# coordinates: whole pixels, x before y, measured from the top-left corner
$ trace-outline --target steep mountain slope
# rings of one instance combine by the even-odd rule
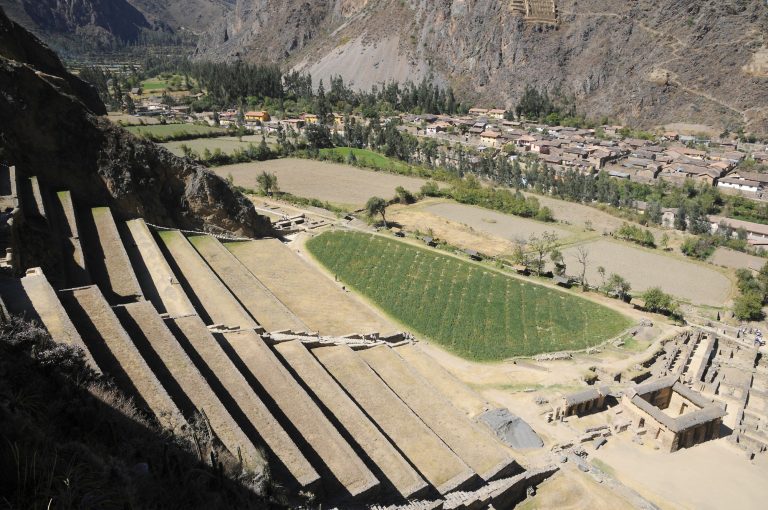
[[[309,3],[302,1],[239,0],[226,22],[216,23],[198,45],[197,58],[263,60],[282,62],[313,74],[316,82],[337,74],[362,89],[384,79],[420,78],[432,74],[439,80],[449,81],[461,92],[487,105],[513,105],[527,84],[576,95],[581,112],[593,117],[609,116],[628,123],[649,126],[676,121],[705,123],[722,127],[743,125],[747,130],[768,133],[768,61],[765,37],[768,32],[768,6],[761,0],[639,0],[631,2],[612,0],[405,0],[326,0]]]
[[[143,32],[157,32],[170,38],[174,35],[188,34],[194,36],[209,28],[213,20],[221,19],[232,11],[235,0],[0,0],[0,5],[9,17],[48,42],[74,55],[85,51],[102,50],[128,43],[134,43],[139,40]]]
[[[147,18],[156,22],[161,22],[175,30],[188,30],[194,33],[201,33],[210,27],[211,22],[231,13],[236,0],[126,0],[132,5],[142,12]]]
[[[141,30],[150,28],[151,24],[142,13],[125,0],[0,0],[0,5],[13,17],[30,29],[42,34],[55,35],[75,35],[81,38],[93,38],[104,43],[114,40],[132,42],[137,39]]]
[[[272,233],[268,219],[257,214],[250,201],[208,170],[177,157],[150,142],[136,138],[100,115],[105,113],[105,108],[91,87],[65,71],[57,57],[29,33],[11,21],[0,10],[0,118],[4,119],[0,133],[0,162],[16,165],[20,177],[37,176],[54,190],[70,190],[78,202],[86,206],[110,205],[118,215],[127,218],[140,216],[155,224],[195,230],[222,230],[252,237]],[[25,249],[41,248],[32,258],[44,256],[49,243],[46,231],[31,225],[24,236]]]

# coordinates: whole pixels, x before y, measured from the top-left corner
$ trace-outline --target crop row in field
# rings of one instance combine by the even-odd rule
[[[614,311],[579,297],[513,278],[483,266],[379,236],[348,232],[334,231],[318,236],[307,243],[308,250],[342,281],[371,299],[386,312],[409,327],[462,357],[482,361],[495,361],[515,356],[532,355],[544,352],[581,349],[598,344],[616,335],[629,325],[628,319]]]

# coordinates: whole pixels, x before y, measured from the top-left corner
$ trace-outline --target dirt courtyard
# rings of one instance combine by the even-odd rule
[[[606,269],[606,277],[615,272],[630,282],[633,291],[638,292],[657,286],[676,297],[698,305],[721,306],[727,302],[730,296],[732,285],[728,278],[717,271],[695,263],[656,253],[608,239],[601,239],[582,245],[588,252],[587,280],[591,285],[602,284],[602,280],[597,270],[600,265]],[[562,250],[568,274],[578,274],[580,266],[576,258],[577,247],[572,247]]]
[[[225,178],[231,174],[235,185],[253,189],[257,189],[256,177],[263,171],[274,173],[277,177],[280,189],[298,196],[317,199],[357,209],[362,208],[370,197],[377,196],[387,199],[395,197],[395,187],[402,186],[412,192],[417,192],[426,181],[423,179],[361,169],[347,165],[303,159],[286,158],[274,160],[216,167],[211,169],[220,176]]]
[[[768,497],[768,485],[765,480],[768,463],[763,455],[753,462],[748,461],[743,451],[727,443],[725,439],[712,441],[670,454],[634,444],[623,439],[610,441],[593,455],[615,470],[618,479],[663,508],[688,508],[700,510],[738,509],[743,510],[765,508]]]

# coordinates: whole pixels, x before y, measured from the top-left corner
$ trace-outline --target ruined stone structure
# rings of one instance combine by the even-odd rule
[[[768,451],[768,362],[759,352],[749,334],[736,328],[719,325],[716,332],[711,329],[697,329],[686,331],[665,345],[662,352],[657,355],[648,366],[649,372],[653,377],[676,376],[680,382],[727,407],[728,415],[724,425],[731,430],[728,439],[752,454]]]
[[[558,12],[556,0],[510,0],[510,9],[515,13],[524,16],[525,22],[538,23],[549,23],[553,24],[558,22]]]
[[[606,385],[601,387],[591,388],[578,393],[563,396],[560,403],[555,412],[555,417],[559,419],[574,415],[581,416],[604,410],[606,404],[605,399],[611,390]]]
[[[660,447],[671,452],[720,437],[722,418],[726,414],[723,408],[677,381],[677,376],[668,376],[626,390],[621,400],[626,409],[635,416],[634,427],[639,431],[645,431],[646,435],[658,443]]]
[[[82,350],[91,367],[108,376],[148,414],[169,427],[183,426],[203,411],[219,443],[248,467],[260,469],[265,451],[274,477],[286,487],[316,494],[320,502],[362,505],[415,505],[419,508],[509,507],[525,497],[526,489],[548,477],[556,468],[526,470],[488,427],[472,418],[484,404],[478,397],[461,400],[469,409],[454,404],[453,393],[472,394],[470,390],[437,369],[408,334],[385,336],[375,334],[323,337],[307,329],[304,311],[278,299],[244,262],[248,252],[277,240],[251,240],[234,247],[211,236],[150,228],[140,217],[124,221],[111,208],[83,206],[67,192],[26,177],[17,199],[18,176],[6,167],[0,180],[4,212],[14,211],[16,221],[31,221],[55,243],[61,243],[66,260],[53,261],[50,266],[62,269],[55,279],[40,268],[20,268],[24,277],[0,276],[0,319],[9,312],[40,320],[54,340]],[[5,241],[16,254],[11,223]]]

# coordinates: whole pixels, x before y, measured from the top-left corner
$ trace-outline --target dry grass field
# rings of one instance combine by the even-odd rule
[[[235,137],[202,138],[183,141],[173,141],[159,144],[178,156],[183,156],[182,146],[185,145],[190,148],[195,152],[202,155],[206,148],[212,152],[218,149],[227,154],[232,154],[236,149],[246,150],[250,144],[258,145],[262,139],[261,135],[247,135],[239,139]]]
[[[768,259],[763,258],[722,247],[719,247],[709,259],[710,263],[732,269],[749,268],[757,271],[767,263]]]
[[[540,236],[546,232],[554,232],[561,239],[567,238],[571,233],[552,224],[506,214],[475,206],[446,202],[441,202],[428,205],[423,208],[424,211],[446,219],[466,225],[475,230],[486,233],[512,241],[519,239],[526,240],[532,235]]]
[[[413,192],[417,192],[425,181],[422,179],[360,169],[346,165],[311,160],[287,158],[283,159],[224,166],[213,169],[219,176],[226,177],[231,174],[236,185],[248,188],[256,188],[256,177],[263,171],[274,173],[277,177],[280,189],[301,197],[314,198],[340,205],[361,208],[372,195],[388,199],[394,196],[396,187],[402,186]]]
[[[690,262],[607,239],[600,239],[583,245],[589,253],[587,279],[590,284],[601,284],[601,278],[596,268],[603,265],[607,274],[618,273],[631,283],[634,293],[658,286],[678,298],[700,305],[721,306],[729,299],[732,285],[727,277],[715,270],[696,263]],[[563,250],[568,274],[576,274],[580,271],[576,256],[576,246]]]

